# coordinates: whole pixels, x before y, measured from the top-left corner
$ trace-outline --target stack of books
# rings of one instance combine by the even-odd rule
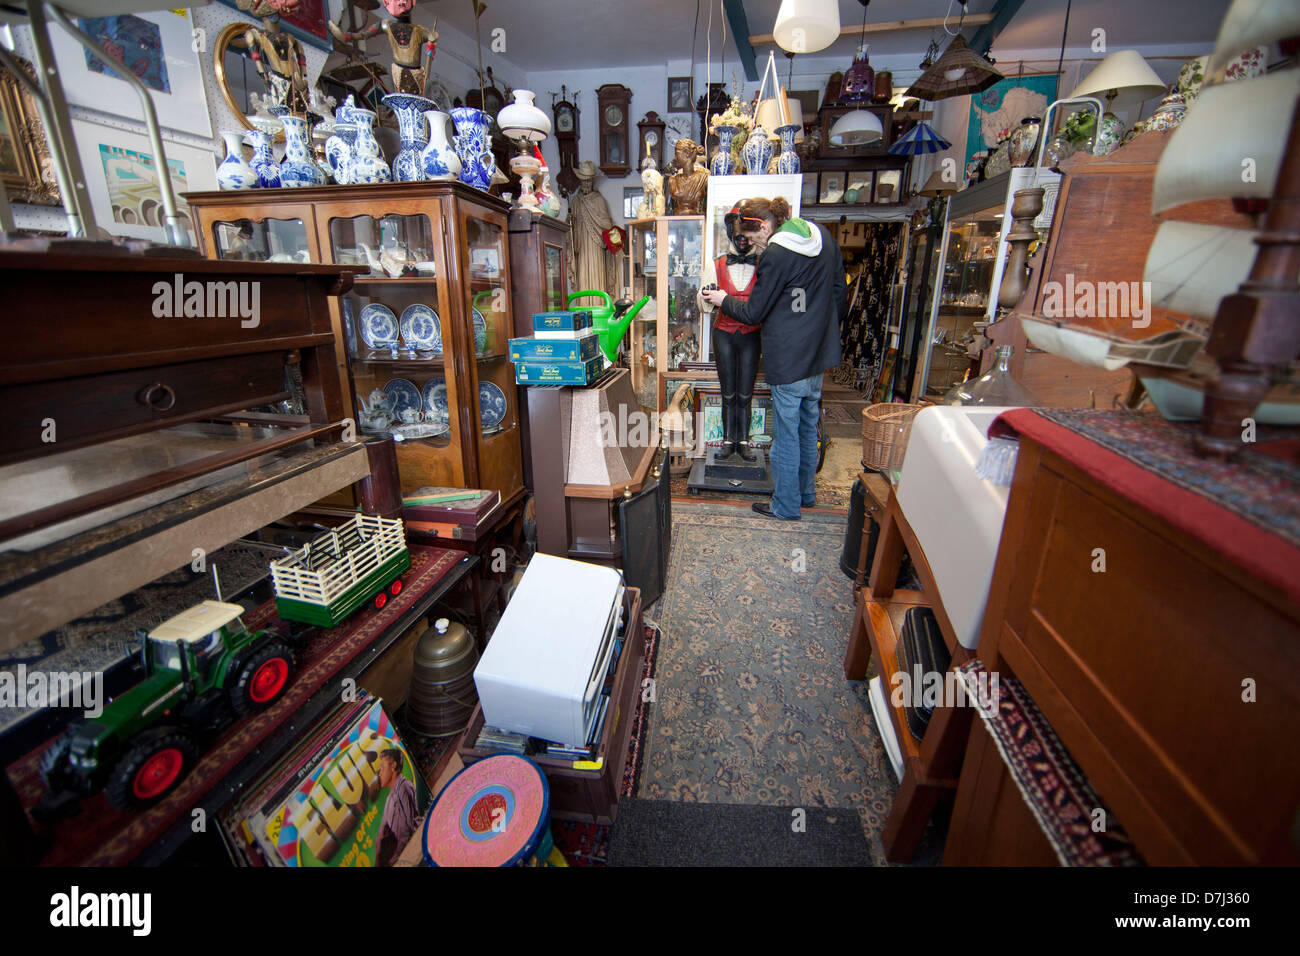
[[[500,506],[500,493],[495,490],[431,487],[426,485],[403,497],[404,518],[407,529],[439,537],[473,542],[477,540],[480,529],[485,527]]]
[[[533,315],[534,336],[509,340],[511,362],[515,365],[516,383],[520,385],[555,385],[588,386],[603,372],[604,361],[600,351],[599,340],[592,326],[592,317],[589,309],[538,313]]]

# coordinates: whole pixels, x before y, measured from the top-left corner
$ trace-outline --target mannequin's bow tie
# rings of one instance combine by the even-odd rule
[[[728,253],[726,257],[726,265],[739,264],[755,265],[758,257],[757,253],[751,253],[743,255],[732,253]]]

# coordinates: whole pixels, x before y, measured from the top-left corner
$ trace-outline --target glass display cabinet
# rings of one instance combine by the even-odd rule
[[[697,215],[658,217],[628,221],[628,241],[630,296],[635,301],[648,294],[651,300],[640,310],[629,331],[631,345],[630,358],[633,386],[643,407],[663,411],[666,405],[667,384],[673,375],[700,378],[700,372],[681,373],[683,364],[707,362],[709,357],[701,353],[707,340],[703,323],[709,318],[698,306],[697,295],[703,282],[704,216]]]
[[[508,503],[523,494],[519,404],[507,351],[513,325],[506,203],[463,184],[424,182],[190,194],[187,198],[197,218],[201,247],[208,257],[268,261],[308,261],[359,267],[351,292],[330,300],[340,372],[360,434],[391,434],[396,439],[400,478],[404,493],[424,485],[495,488]]]
[[[959,192],[949,202],[943,230],[942,254],[937,265],[938,294],[933,296],[929,326],[918,353],[923,363],[912,401],[935,400],[977,368],[983,341],[982,330],[996,318],[998,293],[1009,247],[1006,239],[1012,223],[1010,208],[1016,191],[1037,185],[1045,187],[1044,211],[1034,223],[1042,238],[1046,238],[1061,177],[1049,169],[1019,168]]]

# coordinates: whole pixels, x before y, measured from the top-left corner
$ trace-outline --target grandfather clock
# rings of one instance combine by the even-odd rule
[[[654,111],[650,111],[638,124],[639,133],[636,169],[640,169],[643,161],[647,155],[651,157],[656,169],[662,169],[663,165],[664,134],[666,125],[664,120]]]
[[[633,158],[629,148],[629,126],[628,109],[632,93],[630,89],[620,84],[606,84],[597,89],[599,119],[600,167],[609,178],[623,178],[631,170]]]
[[[569,100],[566,86],[562,86],[560,100],[553,103],[553,129],[560,157],[560,169],[555,180],[564,196],[568,196],[576,190],[579,182],[575,173],[578,164],[579,112],[575,102]],[[574,101],[578,97],[575,90]]]

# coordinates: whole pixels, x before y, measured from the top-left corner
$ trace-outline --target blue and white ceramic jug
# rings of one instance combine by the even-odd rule
[[[424,114],[428,121],[429,133],[429,141],[420,157],[423,176],[424,180],[439,181],[454,181],[459,178],[462,167],[461,158],[448,142],[447,135],[448,114],[437,110],[428,110]]]
[[[226,147],[226,156],[218,166],[217,177],[219,187],[224,190],[241,190],[254,188],[258,183],[258,175],[244,158],[242,147],[242,135],[237,132],[223,132],[221,135]]]
[[[487,136],[489,117],[482,110],[466,107],[458,107],[451,110],[451,115],[456,127],[456,151],[461,161],[460,181],[482,190],[489,188],[495,167]]]
[[[392,180],[392,174],[382,155],[379,145],[373,134],[373,125],[377,115],[371,110],[355,109],[351,112],[356,132],[356,140],[351,149],[350,180],[351,184],[368,184],[388,182]]]
[[[325,184],[325,175],[312,158],[309,151],[309,127],[305,118],[290,114],[282,107],[272,107],[272,111],[277,114],[285,131],[286,149],[279,169],[281,186],[288,188],[321,186]]]
[[[254,128],[244,133],[244,142],[253,148],[253,159],[248,163],[257,175],[257,188],[280,188],[281,184],[278,164],[274,159],[271,134],[260,128]]]
[[[427,143],[423,114],[434,107],[433,102],[421,96],[410,94],[394,93],[383,96],[383,101],[397,116],[399,127],[400,147],[392,162],[392,177],[394,181],[402,182],[419,181],[424,179],[421,154]]]

